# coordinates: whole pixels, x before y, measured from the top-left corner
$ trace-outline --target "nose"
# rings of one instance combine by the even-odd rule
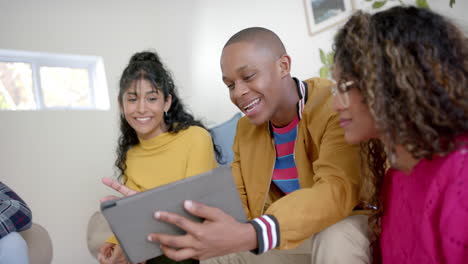
[[[341,100],[339,100],[338,96],[334,95],[332,99],[332,106],[333,110],[337,111],[335,112],[340,112],[346,109],[346,108],[341,102]]]
[[[242,81],[238,81],[235,85],[234,90],[231,95],[231,98],[234,100],[240,98],[244,95],[248,93],[249,89],[247,85]]]
[[[137,111],[140,113],[144,113],[146,108],[145,101],[144,99],[139,99],[137,105]]]

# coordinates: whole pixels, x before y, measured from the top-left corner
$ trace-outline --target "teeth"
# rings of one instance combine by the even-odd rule
[[[249,112],[253,109],[248,109],[258,103],[260,99],[258,98],[257,98],[248,105],[244,107],[244,110],[248,112]]]
[[[142,118],[135,118],[139,121],[146,121],[150,119],[150,117],[146,117]]]

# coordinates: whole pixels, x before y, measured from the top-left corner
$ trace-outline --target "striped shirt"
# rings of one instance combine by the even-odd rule
[[[298,116],[289,124],[285,127],[279,128],[272,126],[274,141],[275,139],[276,153],[276,160],[272,179],[275,184],[284,194],[288,194],[300,188],[299,183],[297,170],[294,158],[294,146],[297,135],[297,128],[299,121]]]
[[[31,226],[31,222],[32,218],[30,210],[22,199],[6,185],[0,182],[0,239],[12,232],[18,232],[27,229]]]
[[[305,83],[293,78],[297,86],[297,92],[300,99],[297,104],[297,118],[284,128],[280,128],[276,136],[275,131],[277,128],[272,127],[272,135],[275,141],[277,152],[277,156],[272,181],[286,194],[300,188],[298,181],[298,176],[293,154],[294,150],[294,145],[297,135],[297,127],[299,122],[302,118],[302,112],[305,106],[305,101],[307,97],[307,87]],[[250,221],[257,233],[258,248],[252,251],[252,253],[261,254],[277,247],[280,243],[280,229],[277,219],[272,215],[263,215]],[[282,179],[293,180],[291,181],[284,181],[285,184],[280,183]]]

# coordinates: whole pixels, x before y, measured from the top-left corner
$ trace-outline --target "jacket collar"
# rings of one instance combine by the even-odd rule
[[[307,83],[304,82],[297,79],[298,78],[293,77],[293,79],[296,83],[297,92],[299,96],[300,99],[297,104],[297,114],[300,121],[302,118],[302,113],[304,109],[307,100],[308,94]]]
[[[297,92],[299,97],[299,100],[297,104],[297,114],[299,121],[302,119],[302,113],[305,107],[308,97],[308,86],[306,82],[302,81],[301,81],[295,77],[293,77],[294,82],[295,80]],[[272,125],[270,121],[268,121],[268,129],[271,137],[272,136],[273,138],[273,132]]]

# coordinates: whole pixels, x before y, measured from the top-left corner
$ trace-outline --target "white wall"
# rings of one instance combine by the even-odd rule
[[[238,110],[230,104],[228,90],[221,81],[221,71],[219,65],[220,54],[225,43],[233,34],[246,27],[259,26],[269,28],[278,34],[283,41],[289,54],[292,58],[292,74],[303,79],[317,75],[318,70],[321,66],[318,48],[330,50],[330,41],[333,36],[333,30],[311,37],[309,37],[304,8],[304,2],[300,0],[293,1],[273,0],[249,1],[245,0],[237,1],[222,1],[204,0],[199,2],[197,18],[194,22],[193,35],[193,46],[194,50],[191,71],[192,79],[196,85],[190,95],[193,102],[203,102],[203,104],[193,104],[192,109],[201,116],[207,117],[211,121],[220,122]],[[224,111],[218,110],[225,107]]]
[[[139,0],[135,1],[113,0],[94,1],[90,0],[73,1],[35,0],[0,0],[0,49],[13,49],[102,56],[105,64],[110,92],[111,111],[78,111],[0,112],[0,180],[5,182],[22,195],[32,208],[35,221],[46,227],[52,236],[54,249],[54,263],[95,263],[86,249],[86,225],[90,215],[98,208],[98,199],[110,192],[100,184],[100,177],[113,175],[114,150],[118,133],[116,95],[118,77],[133,52],[151,48],[156,49],[174,74],[181,96],[196,115],[211,126],[227,119],[237,111],[230,103],[227,91],[222,82],[219,61],[222,46],[232,34],[246,27],[263,26],[272,29],[282,38],[293,61],[293,75],[303,78],[316,76],[321,65],[317,48],[329,50],[334,29],[312,37],[308,35],[303,0],[259,0],[255,1],[243,0],[232,1],[206,0],[191,1],[187,0]],[[463,19],[462,10],[468,10],[467,1],[457,1],[456,9],[447,9],[448,1],[432,0],[430,4]]]
[[[88,252],[86,244],[86,225],[91,214],[98,209],[98,199],[109,192],[100,183],[100,177],[113,175],[114,150],[118,132],[117,123],[116,91],[119,75],[133,52],[154,47],[174,71],[180,84],[190,84],[189,63],[186,59],[190,57],[191,28],[187,26],[194,20],[191,1],[99,1],[83,0],[79,1],[27,0],[8,1],[0,0],[0,48],[103,56],[110,90],[111,111],[76,111],[0,112],[1,127],[0,144],[1,179],[21,194],[32,208],[34,221],[43,225],[51,233],[54,249],[54,263],[95,263]]]

